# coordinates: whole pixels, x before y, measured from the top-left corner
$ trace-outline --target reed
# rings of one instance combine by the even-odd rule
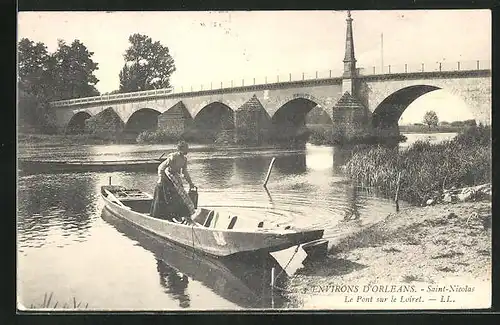
[[[57,300],[53,299],[53,291],[49,294],[45,293],[43,302],[39,304],[31,304],[30,309],[88,309],[88,303],[84,303],[81,301],[77,301],[76,297],[72,297],[72,301],[61,304]]]
[[[453,140],[435,144],[423,141],[418,141],[405,150],[380,146],[364,147],[354,151],[352,157],[347,161],[345,171],[347,176],[356,181],[360,186],[375,188],[382,194],[393,197],[396,190],[398,173],[402,173],[398,198],[413,204],[424,204],[426,200],[443,191],[444,186],[448,188],[471,186],[491,182],[491,172],[492,164],[490,131],[485,126],[480,130],[475,127],[458,134]]]

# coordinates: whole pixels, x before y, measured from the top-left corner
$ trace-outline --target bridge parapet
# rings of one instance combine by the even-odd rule
[[[302,83],[315,85],[319,83],[325,84],[341,82],[342,70],[319,70],[311,73],[294,73],[278,74],[273,77],[247,78],[222,82],[212,82],[195,87],[191,86],[185,87],[184,86],[136,92],[80,98],[51,102],[51,107],[66,107],[85,104],[93,104],[144,99],[152,99],[179,96],[195,96],[216,93],[236,92],[255,89],[260,90],[268,87],[272,89],[288,87]],[[440,72],[447,73],[454,72],[465,75],[469,72],[486,72],[491,71],[491,60],[473,60],[469,61],[445,62],[418,63],[414,64],[387,65],[383,67],[357,68],[359,78],[382,76],[386,79],[393,77],[397,79],[410,75],[435,74]]]
[[[378,66],[367,67],[358,69],[358,74],[361,76],[380,75],[384,74],[385,75],[409,73],[441,72],[465,71],[486,70],[491,70],[491,60],[467,60],[465,61],[453,61],[431,62],[427,62],[407,64],[385,65],[382,67]]]
[[[119,100],[124,100],[134,98],[145,98],[168,94],[172,93],[172,88],[168,88],[164,89],[160,89],[127,93],[114,94],[80,98],[52,102],[49,104],[53,107],[60,107],[97,102],[105,102]]]

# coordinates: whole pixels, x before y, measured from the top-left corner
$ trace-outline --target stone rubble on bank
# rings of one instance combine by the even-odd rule
[[[441,193],[433,193],[429,199],[425,203],[425,205],[431,205],[441,203],[467,202],[487,200],[491,201],[492,196],[492,192],[491,183],[457,189],[453,187],[445,190]]]

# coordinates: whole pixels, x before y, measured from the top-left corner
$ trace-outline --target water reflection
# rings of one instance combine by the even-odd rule
[[[350,183],[346,188],[346,199],[347,203],[344,216],[344,221],[354,220],[358,220],[360,217],[360,212],[359,210],[362,206],[359,201],[358,188],[356,184]]]
[[[249,157],[239,157],[235,158],[234,163],[236,175],[240,179],[245,183],[255,183],[256,180],[264,178],[271,160],[272,158],[264,156],[256,155]]]
[[[275,167],[278,172],[284,175],[297,174],[302,174],[306,172],[307,168],[306,160],[306,156],[305,152],[296,153],[296,154],[277,157],[275,163]]]
[[[20,179],[18,198],[21,203],[18,208],[18,228],[23,244],[27,244],[31,241],[45,238],[50,230],[55,227],[61,230],[62,236],[69,237],[75,235],[81,238],[85,237],[90,226],[90,218],[97,211],[96,198],[97,194],[93,192],[95,180],[89,175],[66,174],[58,176],[54,175],[36,175]]]
[[[333,149],[333,167],[334,171],[338,173],[342,173],[342,168],[353,154],[354,148],[353,146],[334,146]]]
[[[184,274],[178,272],[174,269],[161,260],[156,257],[157,266],[157,270],[159,274],[160,278],[160,284],[165,288],[165,292],[170,295],[174,299],[179,301],[179,307],[184,308],[190,308],[190,300],[189,296],[186,292],[188,285],[189,281],[188,277]]]
[[[282,270],[270,256],[242,256],[216,259],[198,254],[189,249],[172,244],[156,236],[147,234],[136,228],[129,223],[114,216],[104,209],[102,213],[102,218],[125,236],[135,241],[141,246],[152,253],[155,257],[157,262],[157,269],[160,279],[160,283],[164,288],[166,293],[178,301],[181,308],[189,308],[191,300],[189,293],[190,282],[198,282],[223,298],[245,308],[268,308],[272,307],[279,308],[285,306],[286,300],[279,292],[272,292],[269,286],[272,266],[276,268],[276,275]],[[281,287],[287,286],[286,273],[276,279],[276,286]]]
[[[223,188],[228,186],[234,174],[235,165],[235,161],[233,159],[219,158],[213,159],[207,159],[202,161],[201,168],[203,175],[207,182],[213,186],[223,187]]]

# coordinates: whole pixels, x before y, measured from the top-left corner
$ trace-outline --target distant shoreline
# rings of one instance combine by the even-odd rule
[[[19,147],[42,147],[72,145],[99,145],[122,144],[138,144],[137,142],[131,139],[104,138],[83,134],[74,135],[54,134],[28,133],[19,133],[17,138]],[[457,133],[457,130],[445,130],[437,128],[439,129],[423,130],[400,130],[400,134],[425,134],[448,133]],[[174,141],[170,143],[162,143],[160,144],[171,145],[177,143]]]
[[[425,134],[430,133],[428,134],[435,133],[458,133],[462,131],[468,127],[466,126],[456,126],[442,125],[429,127],[424,125],[400,125],[399,128],[400,133],[420,133]]]

